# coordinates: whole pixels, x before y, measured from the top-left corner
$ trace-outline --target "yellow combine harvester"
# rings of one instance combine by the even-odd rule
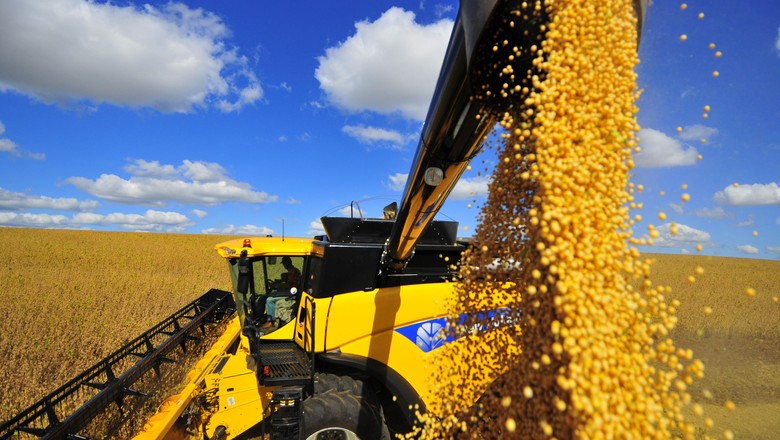
[[[236,437],[240,435],[270,433],[272,439],[325,438],[343,439],[390,438],[390,434],[408,432],[416,421],[415,410],[426,411],[429,382],[431,352],[446,343],[460,343],[443,337],[445,301],[452,298],[457,265],[465,245],[456,241],[457,223],[432,220],[496,121],[496,116],[511,100],[491,99],[485,90],[500,90],[493,70],[506,65],[506,52],[492,49],[496,41],[508,40],[528,48],[539,41],[538,27],[545,22],[544,12],[525,19],[525,25],[514,29],[507,24],[508,17],[523,15],[518,2],[463,0],[400,207],[386,219],[321,218],[327,235],[312,239],[253,237],[218,244],[215,250],[228,261],[238,315],[214,353],[204,358],[185,393],[171,398],[138,438],[158,438],[173,434],[174,429],[208,439]],[[535,55],[530,52],[526,59],[515,61],[515,72],[534,70],[531,61]],[[634,2],[641,24],[646,2]],[[500,319],[502,311],[485,311]]]
[[[269,433],[272,439],[390,439],[392,434],[409,432],[417,420],[417,411],[423,412],[433,403],[427,401],[431,354],[445,344],[465,343],[445,337],[445,302],[453,297],[459,261],[466,244],[456,239],[456,222],[433,221],[435,216],[500,115],[513,100],[501,98],[501,71],[514,51],[495,42],[509,40],[528,54],[512,61],[515,73],[537,72],[530,47],[539,43],[546,18],[545,11],[525,12],[516,0],[462,0],[438,81],[400,206],[383,219],[321,218],[326,234],[315,238],[249,237],[218,244],[215,250],[227,260],[237,312],[224,334],[188,375],[188,384],[177,394],[167,399],[136,438],[194,438],[213,439],[244,438]],[[639,26],[646,7],[645,0],[634,0]],[[502,309],[483,311],[503,326]],[[509,26],[510,18],[523,24]]]

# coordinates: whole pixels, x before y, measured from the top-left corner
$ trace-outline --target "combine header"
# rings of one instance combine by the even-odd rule
[[[137,411],[155,389],[140,387],[141,383],[152,387],[165,377],[166,365],[172,363],[177,351],[185,352],[206,337],[206,327],[220,322],[234,313],[235,304],[229,292],[213,289],[200,297],[114,352],[96,364],[0,426],[0,439],[15,438],[42,438],[46,439],[108,437]],[[94,422],[100,422],[100,427],[94,427]],[[113,417],[108,413],[112,409]]]

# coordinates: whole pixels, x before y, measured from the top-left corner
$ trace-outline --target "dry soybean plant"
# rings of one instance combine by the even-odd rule
[[[0,321],[0,356],[6,366],[7,377],[0,385],[0,395],[5,397],[0,408],[0,420],[4,420],[36,401],[211,288],[230,289],[230,282],[212,245],[225,239],[217,236],[0,228],[2,271],[0,278],[0,301],[5,316]]]

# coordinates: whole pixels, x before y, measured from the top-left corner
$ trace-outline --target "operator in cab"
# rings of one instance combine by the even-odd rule
[[[288,292],[290,296],[276,296],[268,297],[266,303],[266,313],[269,318],[267,322],[263,324],[262,329],[269,329],[280,324],[281,316],[277,316],[277,303],[281,301],[294,301],[300,286],[301,274],[300,270],[293,265],[292,260],[289,256],[284,256],[281,261],[283,266],[287,272],[283,273],[281,277],[281,288],[283,292]]]

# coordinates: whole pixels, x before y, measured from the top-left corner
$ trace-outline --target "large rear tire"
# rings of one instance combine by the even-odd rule
[[[314,394],[321,394],[329,390],[340,391],[348,391],[353,395],[360,398],[373,397],[362,380],[347,376],[325,373],[321,373],[317,375],[314,385]]]
[[[381,439],[386,429],[379,413],[366,399],[362,399],[354,395],[349,391],[339,391],[332,389],[328,389],[305,400],[303,404],[303,426],[304,438],[308,440],[364,440]]]

